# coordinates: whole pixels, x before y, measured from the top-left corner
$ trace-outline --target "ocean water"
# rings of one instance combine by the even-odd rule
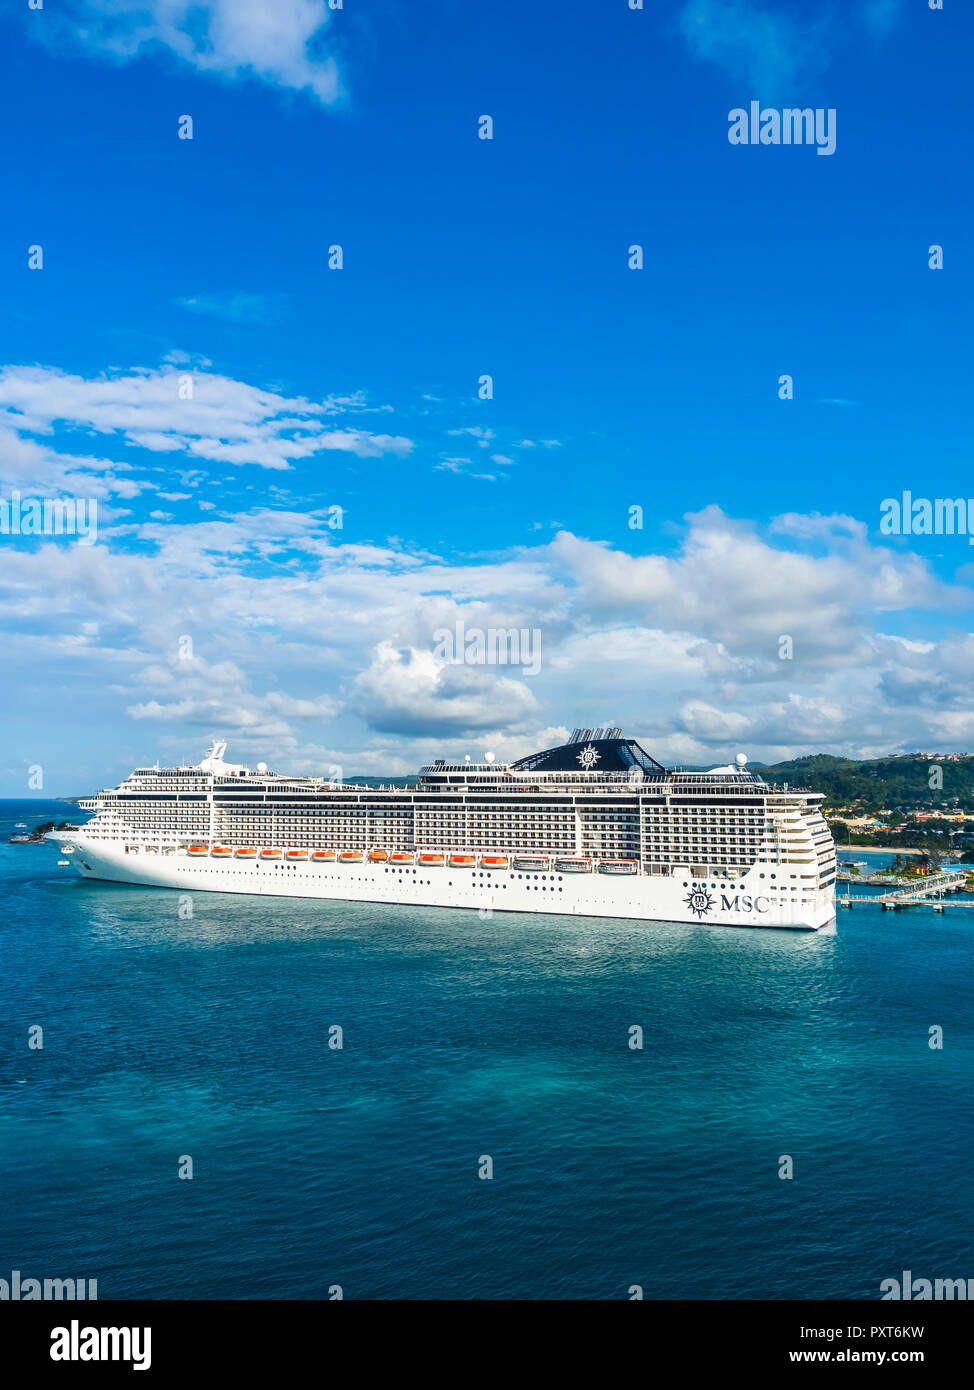
[[[0,845],[0,1276],[97,1278],[100,1298],[316,1298],[338,1284],[347,1298],[625,1299],[634,1283],[650,1298],[878,1298],[880,1281],[910,1268],[917,1277],[973,1277],[974,1017],[971,1000],[974,912],[843,910],[831,936],[499,914],[484,922],[475,913],[196,894],[187,920],[174,892],[79,882],[53,846],[19,847]],[[70,816],[69,806],[0,802],[3,840],[18,820]],[[30,1026],[44,1027],[44,1050],[27,1049]],[[930,1026],[944,1028],[943,1050],[928,1047]],[[177,1177],[181,1155],[193,1158],[193,1180]],[[643,1050],[628,1047],[630,1026],[643,1028]],[[343,1049],[328,1048],[330,1025],[344,1031]],[[778,1177],[783,1154],[792,1156],[794,1178]],[[493,1159],[493,1178],[477,1177],[482,1155]]]

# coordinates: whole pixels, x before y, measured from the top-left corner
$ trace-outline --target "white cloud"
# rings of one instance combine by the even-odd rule
[[[827,539],[835,536],[847,535],[863,541],[867,537],[867,525],[856,518],[842,514],[823,515],[818,513],[806,514],[787,513],[774,518],[771,523],[772,532],[808,539]]]
[[[152,663],[135,674],[127,684],[116,688],[122,693],[148,688],[160,695],[174,698],[151,698],[128,705],[125,712],[134,720],[203,728],[210,733],[250,732],[264,738],[289,738],[293,732],[290,720],[312,720],[318,722],[331,719],[341,708],[340,702],[327,694],[299,698],[273,687],[257,693],[251,687],[254,678],[249,678],[237,663],[227,660],[211,663],[193,650],[183,658],[178,644],[169,651],[168,661]]]
[[[786,8],[769,0],[687,0],[678,16],[678,27],[694,58],[721,66],[732,78],[748,83],[748,96],[768,101],[784,96],[790,102],[798,84],[825,69],[831,51],[864,29],[869,36],[883,36],[903,18],[901,0],[856,0],[842,9],[820,8],[811,12],[808,5]]]
[[[24,496],[73,496],[94,498],[100,502],[111,497],[130,499],[138,496],[148,484],[131,476],[128,465],[93,455],[60,454],[46,442],[24,437],[16,430],[17,416],[10,414],[0,417],[0,483],[8,489],[19,489]],[[102,519],[110,514],[102,508]]]
[[[491,429],[478,426],[466,426],[468,427],[452,428],[447,431],[448,435],[457,437],[466,435],[474,439],[480,448],[488,448],[491,440],[495,437],[495,432]]]
[[[5,646],[8,713],[20,688],[50,738],[58,737],[65,687],[88,727],[104,727],[107,746],[136,760],[190,752],[213,734],[232,734],[232,756],[297,771],[340,762],[347,771],[407,771],[445,752],[492,747],[501,759],[558,741],[563,725],[621,724],[665,762],[723,763],[737,750],[768,761],[805,751],[855,752],[974,740],[967,695],[974,677],[974,635],[933,631],[922,613],[967,615],[971,592],[939,582],[918,555],[873,544],[852,525],[789,518],[787,530],[763,532],[710,508],[688,518],[682,542],[672,554],[634,555],[570,533],[499,555],[449,559],[392,545],[351,544],[318,513],[257,507],[246,514],[187,523],[132,522],[142,554],[110,542],[93,546],[0,547],[0,598],[10,618]],[[460,621],[470,627],[540,630],[541,670],[529,678],[517,666],[447,665],[434,655],[437,631]],[[192,638],[194,661],[177,660],[180,638]],[[792,638],[792,659],[780,659],[781,635]],[[92,748],[93,779],[106,755]]]
[[[253,323],[266,326],[278,324],[284,316],[286,300],[284,296],[277,294],[262,294],[250,292],[224,292],[187,296],[176,301],[179,306],[190,312],[204,316],[220,318],[232,323]]]
[[[46,18],[37,35],[53,44],[78,43],[92,53],[122,62],[163,50],[199,72],[235,81],[253,78],[281,87],[308,92],[324,105],[336,102],[343,94],[338,67],[328,39],[330,15],[326,0],[70,0],[67,13]]]
[[[763,94],[792,84],[800,73],[819,66],[823,59],[824,24],[821,15],[811,19],[797,17],[794,13],[745,0],[688,0],[677,18],[681,32],[695,58],[717,64],[736,77],[745,79],[752,94]]]
[[[370,664],[355,681],[356,693],[362,698],[369,725],[380,732],[447,737],[454,734],[500,727],[516,729],[537,713],[537,702],[525,682],[499,673],[497,669],[443,664],[428,650],[398,649],[391,641],[379,642]]]
[[[287,470],[293,462],[326,451],[341,451],[366,459],[389,453],[403,458],[414,446],[406,437],[372,433],[357,427],[334,428],[335,416],[366,409],[362,396],[313,400],[302,397],[287,397],[215,373],[169,369],[145,369],[86,378],[48,367],[7,366],[0,370],[0,422],[22,434],[49,434],[56,424],[120,437],[128,443],[153,452],[180,453],[194,458],[235,465],[255,464],[270,469]]]

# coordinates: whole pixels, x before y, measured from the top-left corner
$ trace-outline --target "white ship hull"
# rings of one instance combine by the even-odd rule
[[[455,908],[482,912],[527,912],[708,925],[816,931],[835,921],[834,889],[803,892],[799,897],[783,877],[781,864],[756,864],[741,878],[698,880],[678,865],[670,874],[632,874],[528,872],[414,865],[404,869],[380,863],[353,864],[304,862],[286,863],[192,856],[183,851],[162,853],[91,841],[80,831],[50,837],[77,848],[71,860],[84,878],[191,892],[213,892]]]

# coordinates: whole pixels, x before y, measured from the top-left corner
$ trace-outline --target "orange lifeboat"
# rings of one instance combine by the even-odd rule
[[[315,862],[334,862],[336,855],[334,850],[317,850],[312,852],[311,859]]]
[[[415,862],[415,852],[392,852],[390,855],[390,861],[395,864],[411,864]]]
[[[214,857],[223,858],[232,856],[233,852],[232,847],[222,846],[214,846],[211,851],[211,855]]]
[[[262,849],[260,852],[260,858],[270,860],[282,858],[282,851],[279,849]]]
[[[362,864],[364,859],[364,851],[360,850],[350,850],[339,853],[338,858],[338,862],[346,864]]]
[[[443,853],[429,852],[423,853],[422,851],[419,855],[419,863],[425,867],[441,867],[444,865],[445,857]]]
[[[369,862],[386,862],[389,857],[388,851],[376,849],[369,852]]]
[[[638,867],[637,860],[607,859],[600,862],[597,871],[603,874],[620,875],[635,875]]]
[[[257,855],[256,849],[247,847],[248,848],[240,848],[235,851],[235,856],[244,859],[255,859]]]
[[[285,858],[290,861],[297,860],[307,860],[309,851],[305,849],[291,849],[286,852]]]
[[[464,854],[451,854],[449,861],[450,867],[465,867],[472,868],[476,866],[476,856],[471,854]]]
[[[190,845],[188,848],[188,853],[193,856],[207,855],[209,852],[209,847],[205,845]]]
[[[481,867],[489,869],[502,869],[508,867],[509,860],[507,856],[495,855],[481,856]]]

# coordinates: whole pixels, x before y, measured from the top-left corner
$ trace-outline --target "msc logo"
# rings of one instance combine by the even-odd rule
[[[735,894],[732,898],[721,892],[720,899],[720,909],[724,911],[765,913],[770,910],[771,902],[769,898],[763,895],[753,896],[749,894]],[[683,901],[700,920],[714,909],[714,899],[704,885],[695,884]]]
[[[713,899],[705,889],[694,887],[684,900],[689,909],[699,918],[703,917],[713,909]]]
[[[768,897],[747,895],[735,896],[732,900],[722,893],[721,898],[721,909],[749,912],[755,911],[761,913],[769,911],[770,907],[770,901]]]

